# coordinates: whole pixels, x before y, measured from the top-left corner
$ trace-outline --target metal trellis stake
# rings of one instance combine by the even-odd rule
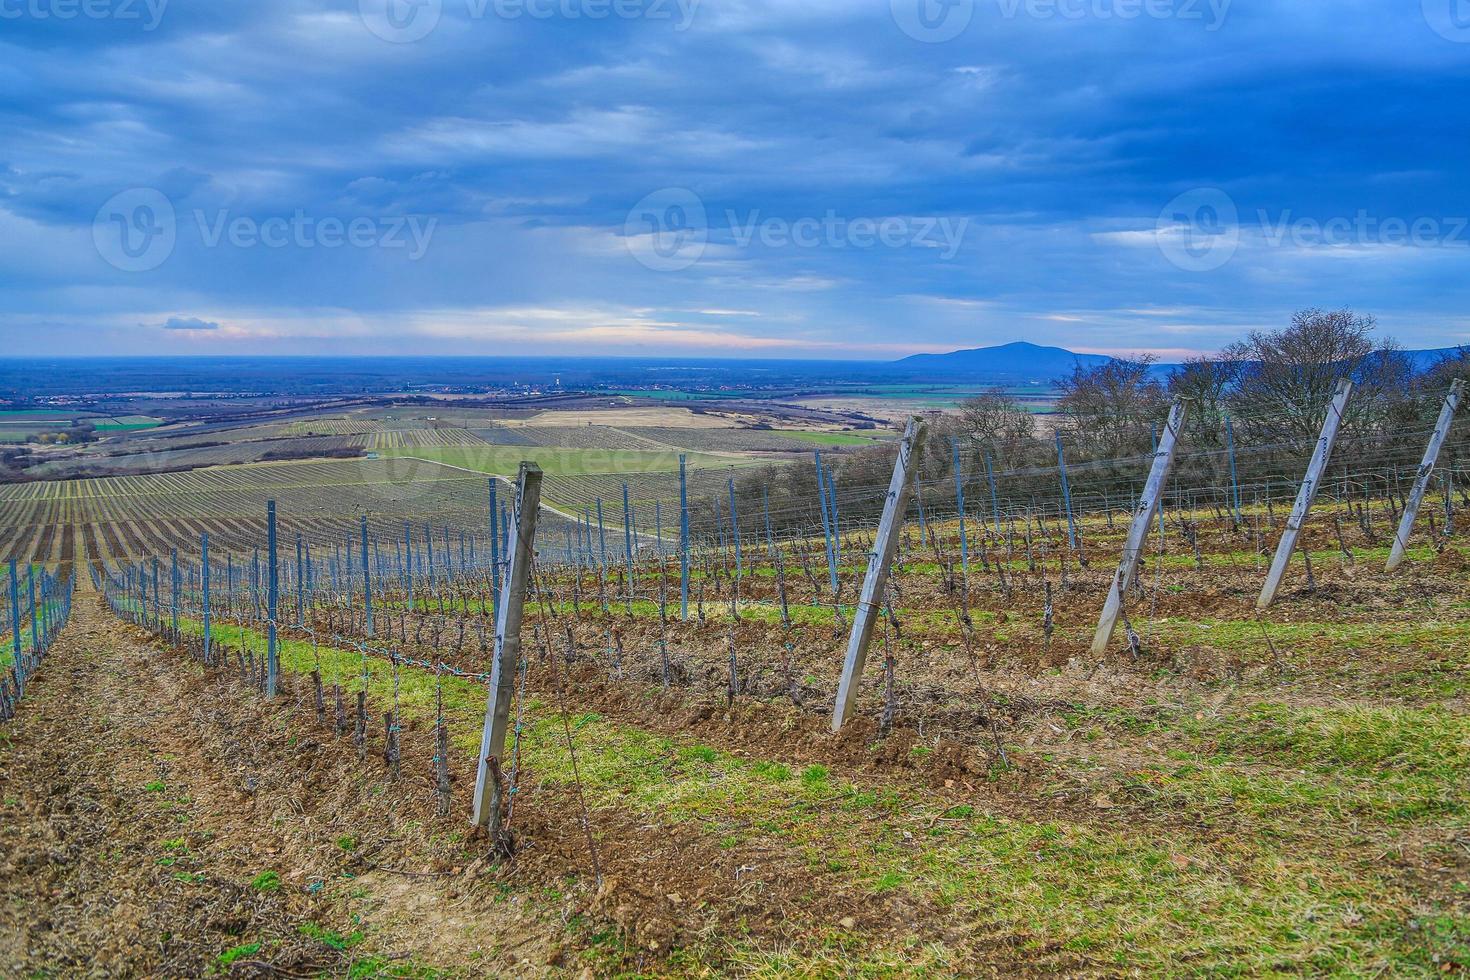
[[[829,513],[824,471],[819,450],[814,450],[815,463],[817,472],[817,488],[822,517],[830,586],[834,596],[839,590],[837,563],[833,541],[834,532],[832,519]]]
[[[689,616],[690,542],[690,530],[687,485],[686,462],[686,454],[679,454],[680,507],[680,598],[681,620],[687,621]]]
[[[211,663],[212,642],[211,625],[210,578],[209,544],[207,532],[201,532],[200,544],[201,548],[202,623],[203,637],[203,656],[206,664]]]
[[[362,515],[361,520],[361,541],[363,576],[363,584],[365,603],[365,626],[366,634],[370,637],[374,635],[371,576],[369,554],[369,540],[367,515]]]
[[[1071,503],[1070,490],[1061,434],[1058,430],[1055,434],[1059,473],[1064,505],[1068,524],[1068,536],[1069,548],[1076,553],[1078,547],[1075,520]]]
[[[276,509],[275,500],[267,501],[267,541],[268,557],[267,620],[268,628],[266,696],[273,698],[277,693],[279,666],[277,638],[277,627],[278,575]]]

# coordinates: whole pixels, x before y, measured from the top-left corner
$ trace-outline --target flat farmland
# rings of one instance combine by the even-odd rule
[[[283,541],[293,541],[298,530],[313,545],[335,545],[354,540],[362,516],[367,514],[374,534],[389,543],[402,537],[403,522],[482,535],[488,532],[488,491],[485,479],[429,461],[410,459],[357,459],[253,464],[165,473],[0,486],[0,554],[51,562],[60,561],[62,544],[75,530],[84,544],[77,550],[95,561],[166,556],[175,548],[185,553],[198,551],[200,533],[208,532],[214,549],[243,551],[259,547],[264,535],[266,500],[276,500]],[[551,536],[561,537],[560,516],[544,514]]]
[[[577,476],[593,474],[629,474],[677,472],[679,452],[674,451],[593,449],[534,446],[456,446],[452,447],[392,448],[380,451],[386,457],[418,457],[479,472],[509,477],[517,474],[521,460],[535,461],[548,475]],[[748,459],[693,452],[685,454],[688,469],[706,469],[750,464]]]

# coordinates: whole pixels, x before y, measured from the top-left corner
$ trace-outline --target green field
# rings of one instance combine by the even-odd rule
[[[379,451],[379,456],[419,458],[489,474],[514,477],[522,460],[535,461],[548,476],[579,476],[595,474],[615,474],[677,472],[679,454],[674,452],[580,449],[528,446],[456,446],[383,449]],[[749,459],[700,453],[686,453],[686,463],[690,470],[753,464]]]
[[[98,419],[95,425],[95,429],[100,432],[109,431],[134,431],[155,428],[162,424],[162,419],[147,416],[135,415],[109,417]]]
[[[820,445],[839,446],[864,446],[893,438],[893,433],[883,433],[876,430],[871,434],[865,434],[841,432],[826,432],[780,429],[782,430],[771,430],[787,437]]]

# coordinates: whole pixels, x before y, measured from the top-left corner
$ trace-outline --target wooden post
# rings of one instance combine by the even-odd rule
[[[507,552],[510,564],[498,606],[494,653],[486,713],[478,761],[472,818],[473,825],[487,829],[493,841],[500,831],[504,804],[504,791],[499,778],[499,761],[504,753],[506,735],[510,725],[510,708],[518,671],[524,602],[534,556],[534,540],[543,473],[534,462],[521,462],[514,514],[509,530],[511,535]]]
[[[1258,610],[1265,610],[1273,601],[1295,548],[1298,535],[1318,490],[1334,444],[1353,385],[1349,378],[1340,380],[1327,412],[1318,441],[1278,546],[1256,606]]]
[[[1094,657],[1104,654],[1122,608],[1123,597],[1133,583],[1136,570],[1162,490],[1174,463],[1178,437],[1183,428],[1187,401],[1176,397],[1166,424],[1164,434],[1154,454],[1152,465],[1126,539],[1121,561],[1113,579],[1099,622],[1091,650]]]
[[[909,494],[926,433],[926,423],[917,416],[910,419],[902,439],[886,499],[884,511],[877,530],[851,632],[831,723],[833,732],[838,731],[852,713],[869,643],[882,603],[890,565],[898,543]]]
[[[1463,397],[1465,386],[1464,380],[1455,380],[1445,399],[1434,431],[1427,446],[1399,524],[1385,570],[1392,571],[1401,563],[1416,517],[1434,470],[1439,452],[1448,435],[1455,414]]]

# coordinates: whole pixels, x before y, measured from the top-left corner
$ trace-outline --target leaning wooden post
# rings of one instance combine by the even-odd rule
[[[472,817],[473,824],[486,829],[495,841],[501,829],[505,790],[501,783],[499,761],[504,753],[506,736],[510,723],[510,709],[518,671],[524,603],[534,555],[534,540],[543,472],[534,462],[521,462],[514,513],[510,524],[507,554],[510,564],[498,605],[493,660],[482,739],[478,760]]]
[[[1321,483],[1353,386],[1351,379],[1340,380],[1327,412],[1318,441],[1278,546],[1256,606],[1258,610],[1267,609],[1274,599],[1295,548],[1298,535]]]
[[[1385,569],[1392,572],[1401,562],[1419,509],[1436,465],[1438,454],[1449,433],[1453,418],[1463,397],[1466,383],[1462,380],[1455,380],[1445,399],[1434,431],[1427,446],[1399,525]]]
[[[273,698],[277,693],[279,665],[277,638],[277,611],[278,587],[276,507],[274,500],[267,502],[268,591],[267,604],[268,631],[266,696]]]
[[[1122,608],[1123,597],[1132,585],[1153,517],[1158,506],[1162,490],[1174,463],[1178,438],[1184,423],[1187,401],[1176,397],[1165,426],[1164,434],[1155,451],[1152,465],[1126,539],[1120,564],[1114,576],[1099,622],[1091,650],[1094,657],[1104,654]]]
[[[876,535],[854,620],[832,718],[831,729],[836,732],[852,714],[869,642],[881,608],[890,565],[897,546],[911,487],[926,433],[926,425],[920,417],[914,417],[909,421],[902,439],[887,495],[884,510]]]

